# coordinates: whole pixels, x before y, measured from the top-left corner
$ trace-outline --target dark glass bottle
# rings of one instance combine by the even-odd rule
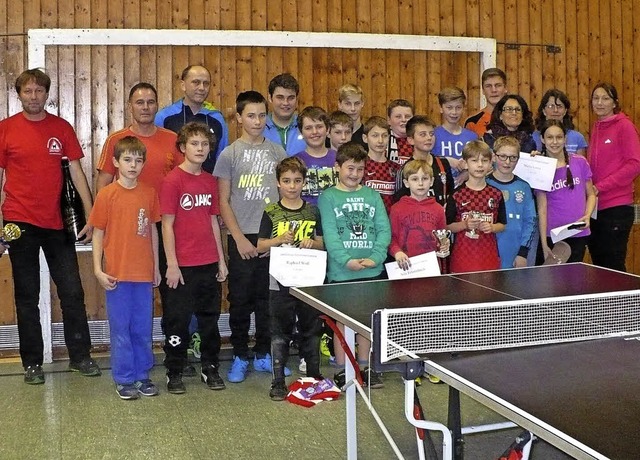
[[[86,219],[83,204],[80,196],[76,188],[73,183],[69,167],[69,162],[67,157],[63,157],[61,161],[62,165],[63,179],[63,183],[60,203],[64,229],[69,238],[74,241],[77,241],[79,232],[83,229],[86,224]]]

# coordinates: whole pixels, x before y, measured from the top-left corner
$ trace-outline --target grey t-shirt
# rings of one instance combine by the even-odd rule
[[[229,180],[231,187],[230,203],[241,231],[245,234],[257,234],[259,230],[262,216],[266,205],[279,200],[275,170],[277,164],[287,156],[284,149],[279,145],[265,138],[264,142],[258,145],[249,144],[239,139],[234,142],[222,151],[216,163],[213,175],[219,178]]]

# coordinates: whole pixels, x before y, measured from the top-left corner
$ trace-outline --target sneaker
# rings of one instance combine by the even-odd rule
[[[189,346],[189,350],[192,354],[195,359],[200,360],[201,356],[201,349],[200,351],[201,344],[201,340],[200,335],[198,332],[194,332],[191,337],[190,343]]]
[[[306,375],[307,371],[307,366],[306,362],[304,358],[301,358],[300,361],[298,369],[299,369],[299,372],[305,375]]]
[[[328,361],[330,366],[332,367],[336,367],[338,365],[335,356],[329,356],[329,360]]]
[[[436,376],[429,374],[427,374],[429,382],[433,384],[439,384],[443,382]]]
[[[100,369],[97,363],[96,363],[92,358],[88,357],[78,362],[69,361],[69,368],[71,371],[78,372],[84,376],[99,376],[102,374]]]
[[[383,388],[384,384],[381,378],[381,374],[374,371],[367,367],[361,373],[364,385],[369,387],[372,389],[376,389]]]
[[[269,395],[272,401],[284,401],[289,391],[284,380],[277,379],[272,381],[270,390]]]
[[[212,390],[222,390],[226,388],[225,384],[219,374],[218,367],[211,365],[202,366],[201,373],[201,379],[203,383],[207,384],[208,388]]]
[[[260,372],[265,372],[272,373],[271,355],[267,353],[260,358],[256,355],[253,362],[253,366],[255,371]],[[289,368],[284,367],[284,374],[286,377],[291,376],[291,372]]]
[[[320,341],[320,354],[326,356],[330,357],[332,355],[331,354],[329,346],[330,341],[332,340],[330,336],[326,334],[323,334]]]
[[[135,381],[134,386],[139,394],[143,396],[149,397],[158,395],[159,391],[156,385],[149,379],[143,379],[145,380]]]
[[[235,356],[230,369],[227,375],[229,382],[234,383],[240,383],[246,379],[246,374],[248,370],[249,362],[237,356]]]
[[[333,379],[336,386],[341,389],[345,386],[346,382],[345,370],[343,369],[336,373],[335,372]]]
[[[119,397],[124,400],[131,400],[138,399],[139,395],[138,394],[138,390],[135,385],[127,384],[126,385],[116,384],[116,391]]]
[[[194,366],[190,364],[188,364],[183,368],[182,375],[182,376],[187,377],[195,377],[197,374],[196,370]]]
[[[45,382],[45,376],[41,365],[32,365],[25,368],[24,378],[24,382],[31,385],[44,384]]]
[[[186,388],[182,380],[182,374],[178,373],[173,373],[169,372],[167,375],[167,391],[172,394],[183,394],[186,392]]]

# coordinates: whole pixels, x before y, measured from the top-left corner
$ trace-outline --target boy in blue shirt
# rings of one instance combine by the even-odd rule
[[[487,178],[487,183],[501,190],[506,209],[507,223],[504,231],[496,234],[501,264],[501,268],[527,267],[527,257],[537,240],[536,232],[537,218],[532,190],[527,182],[512,173],[519,159],[520,145],[518,140],[512,137],[502,137],[495,140],[493,157],[495,166],[493,172]]]

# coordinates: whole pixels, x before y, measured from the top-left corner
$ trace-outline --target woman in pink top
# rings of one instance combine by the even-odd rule
[[[628,239],[634,218],[633,198],[635,178],[640,174],[640,139],[636,128],[633,123],[621,110],[616,88],[611,83],[600,83],[595,86],[591,96],[592,109],[598,118],[592,128],[587,157],[593,173],[593,181],[598,198],[598,210],[597,219],[591,219],[591,236],[589,242],[589,250],[594,264],[626,272],[625,263]]]

